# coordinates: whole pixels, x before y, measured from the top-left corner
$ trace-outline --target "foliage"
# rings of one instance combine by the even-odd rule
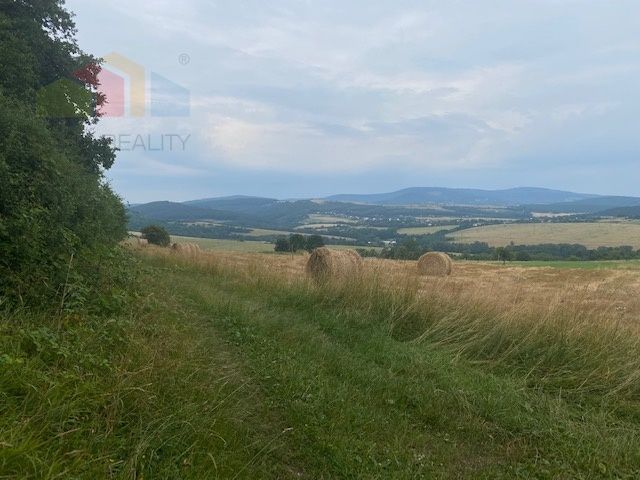
[[[289,239],[285,237],[280,237],[282,238],[277,239],[275,243],[274,250],[276,252],[281,253],[290,252],[292,251],[291,246]]]
[[[309,252],[311,252],[317,248],[320,248],[325,246],[325,242],[322,236],[318,235],[311,235],[306,238],[305,247],[305,249]]]
[[[280,237],[275,241],[274,250],[279,253],[288,252],[293,253],[304,250],[310,252],[317,248],[321,247],[325,245],[324,239],[318,235],[305,236],[300,234],[292,234],[288,237]]]
[[[0,299],[13,304],[41,304],[63,296],[70,277],[74,277],[79,284],[92,280],[85,273],[92,270],[104,248],[113,248],[126,234],[126,219],[123,205],[104,179],[103,172],[113,164],[115,153],[107,139],[95,137],[89,128],[95,121],[95,111],[78,106],[75,116],[70,118],[52,118],[38,108],[38,94],[42,89],[59,80],[72,81],[85,92],[92,92],[95,85],[96,68],[88,68],[82,80],[71,75],[96,60],[81,52],[73,38],[74,26],[70,15],[59,0],[4,1],[0,7],[0,155]],[[104,100],[96,96],[94,107]]]
[[[156,225],[151,225],[144,227],[141,231],[144,239],[148,240],[150,244],[152,244],[164,247],[168,246],[170,244],[171,240],[169,233],[163,227]]]
[[[513,259],[513,254],[509,248],[505,247],[497,247],[495,250],[495,254],[496,260],[506,263],[508,261],[512,261]]]

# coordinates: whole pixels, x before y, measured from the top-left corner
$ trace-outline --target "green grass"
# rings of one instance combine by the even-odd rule
[[[556,312],[556,318],[513,318],[437,297],[436,292],[419,297],[411,283],[393,293],[373,280],[317,287],[304,281],[287,283],[256,268],[245,272],[187,265],[173,259],[147,258],[140,301],[131,313],[110,319],[67,318],[63,321],[21,315],[4,317],[1,330],[0,478],[310,478],[472,478],[638,478],[640,466],[640,387],[637,337],[622,330],[578,328],[582,319]]]
[[[519,261],[509,262],[508,265],[523,267],[549,267],[567,269],[634,269],[640,269],[640,260],[617,260],[615,261],[525,261]],[[493,262],[497,264],[501,262]]]
[[[249,241],[229,240],[202,238],[175,236],[171,236],[172,242],[194,243],[198,244],[201,248],[206,250],[251,253],[272,253],[274,250],[274,245],[270,243],[266,243],[261,241]]]

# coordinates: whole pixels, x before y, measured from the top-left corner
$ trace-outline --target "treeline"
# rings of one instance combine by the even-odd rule
[[[274,251],[280,253],[294,253],[300,251],[306,251],[311,252],[315,249],[325,246],[325,242],[324,238],[318,235],[313,235],[307,236],[299,234],[292,234],[288,237],[281,237],[275,240]]]
[[[110,269],[110,264],[117,264],[115,245],[126,236],[126,219],[123,205],[104,179],[104,172],[114,164],[115,152],[109,140],[95,136],[91,130],[97,119],[96,111],[106,100],[95,92],[99,70],[97,60],[81,51],[74,38],[75,27],[61,0],[0,1],[0,306],[56,306],[61,309],[81,306],[91,301],[102,306],[109,303],[100,296],[108,291],[118,290],[117,279],[127,274]]]
[[[494,248],[483,242],[477,242],[470,244],[455,243],[431,238],[431,241],[419,240],[419,237],[412,237],[394,246],[384,248],[380,251],[373,249],[359,249],[362,256],[404,260],[416,260],[425,253],[431,251],[441,251],[455,254],[459,258],[470,260],[503,260],[526,261],[591,261],[614,260],[627,260],[640,259],[640,250],[636,250],[631,246],[588,248],[582,245],[570,244],[513,245],[505,247]]]

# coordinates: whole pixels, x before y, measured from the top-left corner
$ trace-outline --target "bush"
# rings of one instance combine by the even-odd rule
[[[279,252],[282,253],[287,252],[291,252],[291,245],[288,239],[284,237],[277,239],[275,245],[275,252]]]
[[[163,227],[156,225],[151,225],[142,229],[141,232],[144,239],[148,240],[148,243],[164,247],[168,246],[171,242],[170,236],[168,232]]]

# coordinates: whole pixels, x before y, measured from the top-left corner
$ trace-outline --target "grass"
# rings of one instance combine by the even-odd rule
[[[254,237],[269,236],[277,235],[282,236],[288,236],[294,232],[276,230],[268,229],[252,229],[248,236]]]
[[[345,216],[336,216],[317,214],[309,214],[307,218],[305,223],[312,224],[326,224],[349,223],[355,223],[355,220],[349,218]]]
[[[492,246],[507,246],[512,242],[518,245],[554,243],[581,244],[589,248],[596,248],[601,246],[610,247],[629,245],[640,249],[640,224],[626,223],[611,223],[595,222],[593,223],[552,223],[491,225],[462,230],[448,236],[455,241],[468,243],[477,242],[485,242]]]
[[[271,243],[267,243],[260,241],[251,241],[229,240],[189,237],[177,236],[171,236],[172,242],[195,243],[199,245],[202,249],[207,250],[225,252],[254,253],[274,253],[274,245]],[[353,249],[358,248],[373,249],[377,251],[382,251],[380,247],[361,246],[345,245],[329,245],[333,249]]]
[[[509,262],[509,265],[521,267],[550,267],[564,269],[585,269],[589,270],[612,269],[640,269],[640,260],[617,260],[615,261],[525,261],[520,261]]]
[[[328,478],[637,478],[640,470],[640,360],[637,356],[640,337],[623,326],[602,322],[587,325],[585,315],[559,310],[545,314],[509,308],[495,309],[439,294],[438,290],[420,291],[412,278],[390,285],[376,275],[318,287],[299,277],[287,278],[257,262],[241,269],[225,267],[214,255],[195,265],[172,256],[146,257],[140,304],[128,314],[113,319],[49,319],[21,316],[4,318],[1,331],[2,358],[0,436],[0,478]]]
[[[251,241],[229,240],[189,237],[171,236],[172,242],[177,242],[196,243],[203,249],[217,251],[243,252],[256,253],[271,253],[275,250],[273,244],[260,241]]]

